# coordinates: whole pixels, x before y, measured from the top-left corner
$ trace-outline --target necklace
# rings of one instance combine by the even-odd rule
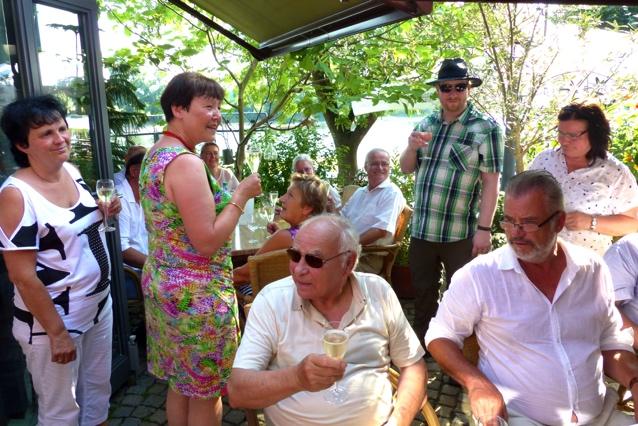
[[[192,151],[188,146],[185,140],[179,135],[175,133],[168,130],[166,130],[162,133],[166,136],[174,138],[178,140],[184,147],[190,151]]]

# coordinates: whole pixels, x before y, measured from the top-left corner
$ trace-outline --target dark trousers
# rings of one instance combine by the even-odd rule
[[[416,291],[414,329],[422,344],[424,345],[423,339],[431,318],[436,314],[439,298],[441,277],[444,267],[446,279],[448,286],[452,276],[455,272],[472,259],[472,238],[448,243],[437,243],[419,239],[411,238],[409,250],[409,262],[412,278],[412,284]]]

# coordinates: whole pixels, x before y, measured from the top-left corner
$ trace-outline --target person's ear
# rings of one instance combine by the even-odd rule
[[[173,114],[174,117],[179,118],[183,118],[184,115],[188,110],[189,109],[182,106],[173,104],[172,106],[171,104],[171,110]]]

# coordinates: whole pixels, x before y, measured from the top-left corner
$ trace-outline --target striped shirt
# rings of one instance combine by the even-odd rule
[[[426,148],[418,150],[415,186],[415,207],[412,219],[412,237],[433,242],[453,242],[471,237],[474,233],[477,223],[477,213],[481,190],[480,172],[496,173],[502,170],[504,145],[502,130],[494,120],[476,110],[469,102],[468,107],[457,119],[450,123],[443,122],[441,112],[427,117],[415,127],[415,131],[432,131],[433,138]]]

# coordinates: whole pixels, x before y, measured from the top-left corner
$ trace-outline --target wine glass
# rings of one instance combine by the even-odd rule
[[[99,179],[96,183],[96,190],[99,200],[103,203],[104,207],[103,218],[103,224],[99,227],[99,231],[110,232],[116,229],[108,224],[108,213],[109,205],[115,193],[115,185],[113,179]]]
[[[477,426],[508,426],[508,424],[503,418],[499,416],[496,416],[489,419],[485,419],[484,417],[478,418],[476,421]]]
[[[275,216],[277,202],[279,198],[278,192],[274,191],[268,193],[270,204],[270,220],[274,220],[274,214]]]
[[[257,145],[251,145],[246,148],[248,166],[251,172],[254,173],[258,172],[260,162],[261,154]]]
[[[343,359],[347,350],[348,338],[348,334],[340,328],[338,322],[330,322],[330,327],[325,330],[322,341],[323,347],[325,354],[334,359]],[[339,386],[338,381],[335,382],[332,387],[324,395],[324,400],[331,404],[336,405],[340,404],[345,400],[346,394],[345,389]]]

